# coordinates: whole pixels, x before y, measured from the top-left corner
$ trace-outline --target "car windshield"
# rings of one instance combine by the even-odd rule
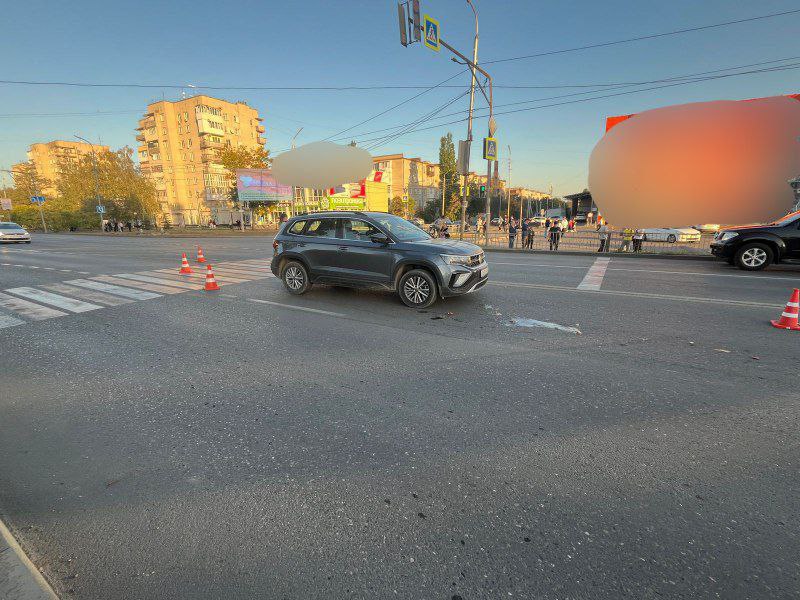
[[[771,225],[782,226],[793,222],[800,218],[800,210],[786,215],[780,219],[779,219],[769,224]]]
[[[19,225],[15,223],[0,223],[0,230],[22,230],[23,228]]]
[[[398,241],[417,241],[431,239],[431,237],[424,231],[403,218],[391,214],[374,218],[379,223],[395,237]]]

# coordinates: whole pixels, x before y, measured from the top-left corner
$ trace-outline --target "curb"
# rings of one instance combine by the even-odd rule
[[[4,523],[0,519],[0,597],[4,600],[58,600],[58,597],[44,578],[24,552]]]
[[[716,261],[715,257],[702,255],[681,254],[625,253],[610,252],[604,253],[585,251],[563,251],[553,252],[546,250],[526,250],[502,248],[483,248],[485,252],[496,252],[501,253],[526,255],[531,254],[537,254],[554,256],[558,255],[573,256],[587,256],[632,259],[657,259],[678,260],[701,261]]]

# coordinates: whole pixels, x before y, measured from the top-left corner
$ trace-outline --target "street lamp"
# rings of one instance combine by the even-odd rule
[[[291,204],[291,208],[292,216],[296,215],[295,201],[295,197],[296,189],[300,190],[303,197],[303,203],[305,208],[306,203],[305,198],[305,188],[293,187],[292,191]],[[303,129],[303,127],[300,127],[291,139],[291,148],[293,151],[296,147],[295,141],[297,137]]]
[[[93,165],[93,170],[95,186],[95,196],[96,206],[100,206],[99,193],[99,185],[98,170],[97,159],[94,144],[86,139],[77,135],[74,135],[75,138],[90,145],[92,149]],[[101,230],[103,229],[103,212],[99,213]]]

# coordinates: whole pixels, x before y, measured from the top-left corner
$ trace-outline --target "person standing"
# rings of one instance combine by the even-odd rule
[[[558,220],[553,220],[550,227],[548,231],[549,245],[550,251],[558,251],[559,244],[562,233],[561,225]]]
[[[640,253],[642,250],[642,244],[644,240],[645,236],[643,230],[637,229],[633,236],[633,253]]]
[[[597,230],[599,235],[599,239],[600,245],[598,251],[600,253],[608,251],[607,245],[607,241],[608,229],[606,225],[600,224],[598,219],[598,226]]]
[[[535,232],[534,228],[530,224],[527,230],[527,234],[524,238],[524,249],[532,249]]]
[[[623,240],[620,248],[620,252],[630,252],[634,237],[634,229],[630,227],[626,227],[622,232],[622,236]]]
[[[517,232],[517,226],[515,220],[512,218],[508,223],[509,248],[513,248]]]
[[[521,240],[523,247],[527,236],[528,231],[530,226],[529,224],[528,219],[523,219],[521,222]]]

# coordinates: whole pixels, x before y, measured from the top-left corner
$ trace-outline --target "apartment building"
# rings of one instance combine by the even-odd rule
[[[263,120],[255,109],[242,102],[233,103],[204,95],[198,95],[177,101],[162,100],[149,104],[137,128],[138,155],[143,174],[151,178],[155,184],[162,216],[169,223],[180,226],[206,223],[211,218],[224,221],[229,212],[228,192],[234,181],[219,162],[218,151],[228,146],[262,147],[265,143]]]
[[[45,196],[54,196],[56,192],[56,185],[63,172],[64,166],[71,162],[77,162],[82,156],[93,153],[92,145],[77,141],[54,140],[46,143],[35,143],[30,146],[27,155],[29,163],[33,164],[38,176],[47,180],[50,184],[38,191]],[[94,145],[94,151],[100,153],[108,151],[110,147],[102,145]],[[12,166],[12,173],[16,173],[24,167],[25,163],[18,163]]]
[[[396,154],[373,156],[373,170],[382,172],[381,181],[388,185],[388,198],[407,196],[415,202],[414,206],[409,206],[410,210],[422,210],[427,202],[432,200],[441,201],[441,188],[439,164],[426,161],[419,158],[406,157],[402,153]]]

